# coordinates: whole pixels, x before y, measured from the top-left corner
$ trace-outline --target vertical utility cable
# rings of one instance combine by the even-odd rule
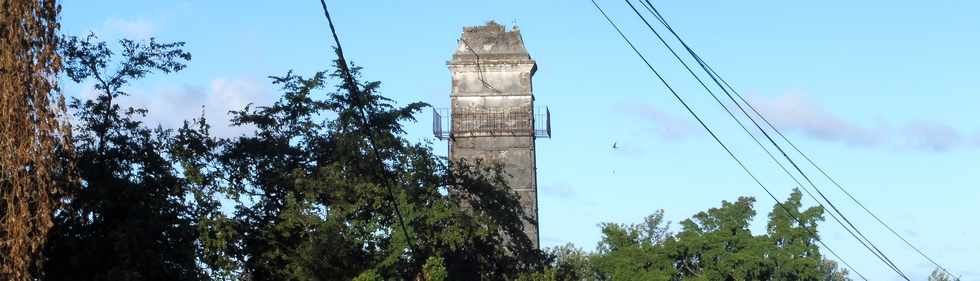
[[[338,58],[338,66],[340,67],[342,79],[344,79],[344,83],[349,86],[348,92],[357,100],[361,98],[355,98],[362,94],[359,89],[356,81],[349,68],[344,56],[340,41],[324,0],[320,0],[321,5],[331,30],[334,41],[335,41]],[[409,233],[397,199],[394,194],[391,187],[394,183],[393,177],[380,175],[375,175],[380,181],[393,181],[386,184],[384,184],[388,198],[393,205],[396,216],[405,238],[407,244],[412,253],[416,252],[416,247],[412,238]],[[375,161],[380,173],[387,173],[387,170],[380,156],[380,152],[375,141],[374,133],[370,130],[366,130],[369,143],[372,149]],[[372,124],[368,118],[362,107],[361,116],[364,126]]]
[[[690,48],[684,41],[672,28],[665,19],[653,5],[647,0],[648,7],[655,16],[677,39],[708,73],[708,74],[721,82],[724,86],[720,86],[729,90],[743,103],[760,119],[784,141],[788,144],[810,164],[820,172],[825,177],[879,223],[883,226],[921,256],[946,273],[952,276],[956,276],[922,251],[901,235],[868,208],[848,191],[837,181],[807,155],[803,152],[750,103],[723,78]]]
[[[591,0],[594,6],[634,52],[669,91],[677,101],[681,103],[683,106],[707,132],[747,174],[775,201],[777,205],[781,208],[796,221],[806,229],[805,224],[797,217],[792,214],[767,187],[763,184],[710,128],[687,103],[670,85],[628,38],[595,1]],[[840,260],[864,280],[868,280],[864,276],[852,268],[834,251],[822,240],[815,236],[815,238],[822,246],[830,251]]]
[[[833,219],[843,227],[866,248],[880,260],[900,275],[908,279],[902,271],[872,242],[851,223],[844,214],[837,209],[833,204],[809,179],[783,151],[769,136],[745,111],[726,91],[726,94],[753,123],[786,158],[806,180],[821,196],[847,224],[842,223],[839,218],[831,213]],[[736,121],[742,129],[760,145],[768,154],[769,152],[756,138],[715,94],[710,88],[706,86],[697,74],[687,65],[659,33],[636,8],[629,0],[625,1],[634,12],[656,36],[660,41],[669,51],[682,65],[700,84],[729,115],[732,119]],[[812,193],[800,184],[809,195],[813,197]],[[821,207],[826,208],[820,201],[814,197]],[[797,180],[790,172],[791,179]],[[783,168],[782,164],[776,161],[779,166]],[[725,89],[719,85],[724,92]],[[853,230],[849,229],[848,224]]]

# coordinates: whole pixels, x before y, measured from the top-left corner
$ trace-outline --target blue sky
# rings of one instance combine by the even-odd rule
[[[980,87],[976,83],[980,44],[980,3],[965,1],[670,1],[654,1],[687,41],[858,198],[921,249],[968,280],[980,279],[976,258],[980,243],[973,234],[980,230],[974,215],[980,213],[980,189],[974,175],[980,174],[980,126],[977,121]],[[520,26],[526,45],[540,69],[534,78],[536,102],[551,108],[554,137],[538,141],[538,174],[542,245],[551,246],[570,242],[591,250],[599,238],[599,222],[635,223],[660,208],[675,222],[739,196],[755,196],[759,213],[753,230],[761,231],[773,203],[685,113],[596,12],[589,1],[384,1],[329,1],[348,59],[365,68],[365,78],[383,81],[383,93],[399,102],[424,101],[437,106],[448,106],[451,79],[446,66],[463,26],[479,25],[489,20]],[[212,120],[220,120],[224,112],[251,102],[269,103],[278,93],[266,77],[292,70],[304,75],[327,68],[332,57],[330,36],[317,0],[295,1],[64,1],[62,17],[64,33],[82,35],[93,31],[106,39],[155,37],[165,41],[185,41],[194,58],[186,70],[173,75],[155,75],[133,85],[127,102],[150,108],[150,122],[171,126],[200,113],[203,105]],[[665,75],[779,197],[785,197],[794,186],[667,54],[622,1],[600,0],[602,4]],[[923,279],[933,267],[884,230],[824,180],[816,183],[914,279]],[[820,229],[825,241],[873,281],[897,278],[828,219]],[[409,139],[430,142],[444,154],[446,145],[432,138],[428,111],[409,127]],[[87,96],[87,87],[64,84],[67,95]],[[243,132],[217,123],[219,134],[231,135]]]

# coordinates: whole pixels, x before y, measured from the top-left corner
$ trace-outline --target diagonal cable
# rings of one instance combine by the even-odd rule
[[[775,196],[747,167],[715,133],[707,125],[687,103],[670,85],[628,38],[595,1],[596,0],[590,0],[600,13],[651,71],[665,86],[669,91],[697,121],[707,132],[747,174],[775,201],[777,205],[781,208],[796,221],[802,225],[804,225],[800,219],[792,214]],[[818,236],[814,235],[815,239],[825,248],[829,251],[863,279],[868,280],[864,276],[855,270],[823,241]],[[812,230],[805,228],[813,234]]]
[[[869,239],[835,206],[809,178],[802,170],[798,168],[793,160],[786,155],[783,151],[759,125],[747,114],[742,106],[736,102],[736,105],[750,120],[783,155],[803,177],[818,194],[831,206],[832,210],[831,214],[835,221],[840,224],[856,239],[866,248],[880,260],[904,278],[908,279],[906,275]],[[768,149],[761,145],[752,133],[748,131],[742,123],[731,111],[699,77],[680,57],[659,33],[635,7],[629,0],[625,1],[630,7],[673,55],[684,67],[701,85],[714,99],[742,128],[749,135],[768,153]],[[813,198],[813,194],[801,184],[800,186]],[[843,219],[844,223],[836,216],[833,216],[833,211],[837,213],[839,217]],[[826,209],[826,206],[814,198],[820,205]],[[725,91],[725,94],[734,101],[730,94]],[[781,168],[782,164],[777,161]],[[651,8],[645,6],[648,10]],[[791,175],[794,180],[797,179]],[[722,87],[722,91],[726,90]]]
[[[956,276],[926,254],[901,235],[868,208],[848,191],[836,180],[791,141],[776,127],[712,68],[699,57],[678,35],[666,21],[656,8],[647,0],[648,8],[660,21],[678,40],[698,62],[712,78],[718,80],[724,85],[718,85],[724,89],[728,89],[732,93],[743,103],[760,119],[784,141],[788,144],[809,163],[846,195],[879,223],[883,226],[921,256],[940,269],[951,276]]]
[[[355,79],[350,70],[344,56],[340,41],[324,0],[320,0],[321,5],[332,33],[336,46],[338,61],[344,83],[349,86],[349,91],[352,96],[356,97],[362,94]],[[397,199],[394,194],[391,187],[394,183],[390,182],[384,185],[388,198],[392,202],[397,219],[407,244],[409,248],[412,252],[416,252],[416,248],[415,243],[409,233]],[[388,173],[380,156],[380,152],[376,143],[373,131],[367,130],[369,143],[373,152],[375,162],[376,162],[381,173]],[[371,123],[362,107],[361,114],[362,122],[366,126]],[[375,174],[379,180],[391,179],[394,177]]]

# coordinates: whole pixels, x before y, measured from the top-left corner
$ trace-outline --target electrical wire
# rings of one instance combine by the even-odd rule
[[[837,187],[843,193],[894,235],[904,242],[908,246],[924,258],[947,274],[952,276],[956,276],[922,251],[901,235],[868,208],[848,191],[835,179],[798,147],[776,127],[737,91],[699,56],[684,41],[673,29],[649,0],[644,0],[650,10],[657,18],[675,37],[705,70],[708,74],[721,82],[724,86],[718,85],[724,89],[727,88],[759,118],[785,142],[788,144],[810,164]]]
[[[693,109],[673,88],[636,47],[632,42],[612,20],[598,4],[595,0],[591,0],[594,6],[636,54],[670,92],[709,134],[746,173],[775,201],[777,205],[781,208],[791,217],[806,229],[815,234],[805,226],[801,220],[790,212],[768,188],[764,185],[714,132],[697,114]],[[823,241],[814,235],[815,239],[825,248],[829,250],[830,252],[864,280],[868,280],[865,276],[856,271]]]
[[[809,179],[805,173],[796,166],[796,165],[756,122],[747,114],[742,106],[736,102],[736,106],[758,127],[766,137],[786,158],[806,180],[818,193],[847,224],[842,223],[840,219],[831,212],[832,218],[843,227],[866,248],[880,260],[905,279],[909,279],[882,251],[855,226],[850,221],[845,215],[836,208],[833,204]],[[742,123],[730,110],[700,78],[674,50],[647,20],[636,8],[630,1],[626,0],[626,3],[656,36],[660,41],[669,51],[729,115],[732,119],[736,121],[743,130],[772,157],[771,154]],[[810,191],[800,184],[808,194],[820,204],[820,206],[826,209],[826,206],[816,199]],[[774,160],[786,173],[785,167],[778,161]],[[790,173],[788,173],[793,180],[799,184],[798,180]],[[726,95],[734,102],[736,101],[726,91]],[[723,91],[726,90],[719,84]],[[649,10],[649,7],[644,6]],[[848,228],[849,225],[852,229]]]
[[[350,93],[354,95],[359,95],[360,91],[357,83],[352,75],[345,59],[340,41],[324,0],[320,0],[321,5],[329,25],[336,46],[338,58],[338,66],[341,68],[342,76],[349,88]],[[391,184],[384,184],[389,201],[393,204],[397,219],[404,235],[407,245],[412,252],[416,252],[416,247],[414,241],[409,233],[397,199],[392,191]],[[378,166],[381,172],[387,172],[383,162],[380,158],[380,152],[376,144],[374,135],[372,131],[368,130],[368,140],[374,154],[374,159]],[[371,123],[366,114],[362,110],[361,115],[362,121],[365,125]],[[376,175],[380,180],[392,178],[390,177]]]

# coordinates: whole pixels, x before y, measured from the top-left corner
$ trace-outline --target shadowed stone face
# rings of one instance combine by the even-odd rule
[[[509,31],[495,22],[490,22],[483,26],[465,28],[451,61],[447,63],[453,77],[451,101],[452,119],[452,137],[450,141],[450,158],[455,159],[481,159],[503,164],[509,186],[520,195],[521,204],[526,214],[534,220],[525,222],[525,232],[537,248],[539,246],[535,152],[535,144],[532,85],[532,78],[537,66],[527,52],[519,31],[516,27]]]

